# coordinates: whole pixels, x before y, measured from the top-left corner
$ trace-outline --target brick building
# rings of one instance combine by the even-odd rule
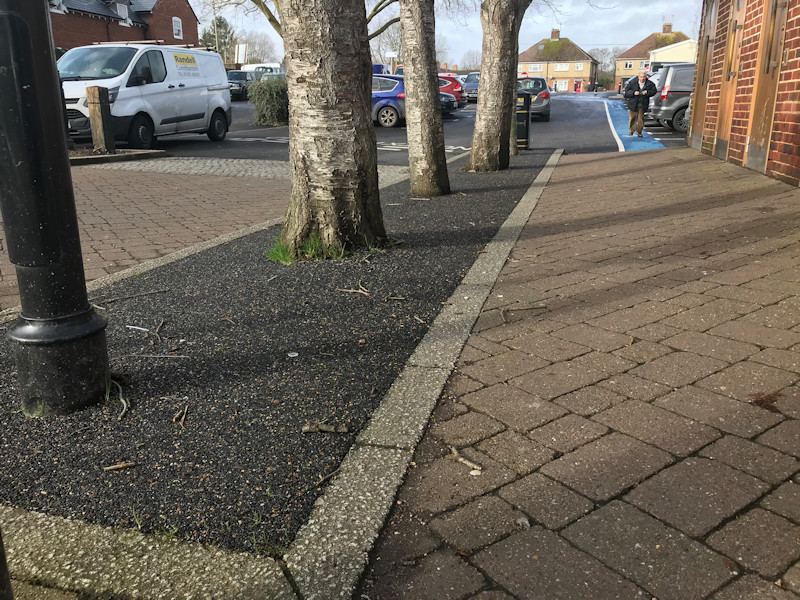
[[[800,0],[704,0],[697,66],[689,132],[689,144],[705,153],[768,174],[795,185],[800,184]]]
[[[96,42],[152,40],[162,40],[168,44],[183,44],[196,45],[198,41],[198,20],[188,0],[49,0],[54,41],[57,48],[67,49]]]
[[[688,36],[682,32],[672,32],[672,23],[665,23],[662,27],[662,33],[653,33],[618,56],[616,60],[615,82],[620,91],[630,78],[637,76],[640,70],[648,69],[650,65],[650,51],[688,40]]]
[[[545,77],[550,87],[562,92],[577,92],[594,91],[597,78],[598,61],[567,38],[561,38],[559,29],[552,29],[550,38],[541,40],[520,54],[518,58],[518,74],[537,75]]]

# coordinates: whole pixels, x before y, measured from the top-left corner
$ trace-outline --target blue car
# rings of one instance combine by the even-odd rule
[[[372,119],[377,122],[383,127],[396,127],[405,117],[405,90],[403,76],[381,74],[372,76]]]

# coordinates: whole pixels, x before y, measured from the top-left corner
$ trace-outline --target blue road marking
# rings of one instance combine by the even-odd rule
[[[646,131],[643,131],[643,138],[629,136],[629,117],[628,112],[621,100],[606,100],[609,115],[616,133],[624,147],[624,151],[629,151],[646,150],[660,148],[666,147]]]

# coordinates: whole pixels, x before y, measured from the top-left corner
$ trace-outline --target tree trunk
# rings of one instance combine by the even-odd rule
[[[400,21],[404,54],[404,75],[406,94],[406,114],[411,190],[412,196],[432,197],[451,193],[444,147],[443,125],[436,65],[434,0],[400,0]]]
[[[483,31],[482,58],[476,119],[473,136],[471,156],[468,171],[494,171],[509,168],[510,124],[513,112],[516,76],[518,37],[522,16],[532,0],[484,0],[481,5],[481,20]]]
[[[290,111],[290,136],[291,196],[281,239],[292,255],[298,256],[305,241],[313,240],[321,244],[321,253],[326,256],[334,255],[349,247],[382,244],[386,238],[378,192],[376,139],[371,116],[371,61],[367,36],[366,13],[363,0],[280,0]]]

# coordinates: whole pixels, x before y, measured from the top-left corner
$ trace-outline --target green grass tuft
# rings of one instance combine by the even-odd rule
[[[275,262],[279,262],[285,264],[292,264],[295,262],[295,258],[290,253],[287,245],[283,243],[278,238],[273,247],[268,253],[268,259]]]

